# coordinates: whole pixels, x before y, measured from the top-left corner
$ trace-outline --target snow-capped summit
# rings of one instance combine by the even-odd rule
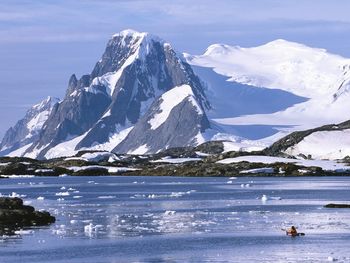
[[[127,36],[144,35],[149,33],[145,32],[141,32],[143,33],[137,31],[133,29],[126,29],[121,31],[117,33],[116,33],[112,36],[113,38],[116,37],[123,36],[123,37]]]
[[[24,118],[17,122],[15,126],[10,128],[6,133],[0,145],[0,154],[3,155],[11,152],[17,149],[24,147],[29,147],[31,143],[38,139],[39,134],[44,124],[49,117],[54,107],[58,105],[60,99],[54,98],[49,96],[45,99],[39,103],[31,107],[26,113]]]

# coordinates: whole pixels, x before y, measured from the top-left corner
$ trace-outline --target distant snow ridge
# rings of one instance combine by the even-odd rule
[[[216,72],[229,77],[231,81],[252,85],[252,86],[286,90],[300,96],[311,98],[324,95],[336,93],[339,87],[337,81],[343,78],[344,73],[348,70],[350,59],[346,59],[340,56],[327,53],[325,49],[312,48],[301,44],[279,39],[261,46],[248,48],[218,44],[210,45],[203,55],[197,56],[193,56],[188,59],[191,64],[200,66],[213,67]]]
[[[270,134],[262,133],[257,138],[268,144],[294,131],[308,129],[332,123],[339,123],[350,119],[350,115],[346,108],[350,101],[349,91],[350,87],[350,59],[329,53],[323,49],[314,48],[280,39],[261,46],[247,48],[218,44],[210,45],[203,55],[196,56],[185,54],[186,59],[194,68],[201,78],[208,79],[209,87],[213,83],[227,86],[226,91],[221,91],[218,85],[211,87],[214,100],[213,106],[214,112],[207,113],[209,117],[214,119],[216,123],[224,128],[232,127],[231,131],[235,132],[236,127],[251,127],[253,137],[259,133],[257,126],[271,127]],[[220,104],[221,100],[227,106],[231,102],[233,110],[224,111]],[[305,98],[291,104],[292,99],[291,94]],[[218,82],[219,76],[224,77],[231,83],[230,88],[224,81]],[[281,102],[275,107],[269,106],[276,102]],[[240,93],[233,93],[235,89],[239,89]],[[249,130],[245,128],[245,134],[250,134]],[[282,90],[289,93],[281,93]],[[217,95],[221,96],[216,100]],[[289,94],[289,98],[284,96]]]
[[[40,132],[43,128],[44,124],[49,117],[54,107],[58,105],[59,99],[51,97],[47,97],[46,99],[35,105],[30,108],[26,113],[24,118],[17,122],[15,126],[10,128],[6,133],[0,144],[0,155],[9,154],[15,150],[23,148],[23,153],[28,146],[36,140],[37,140]],[[13,155],[21,155],[21,150],[18,153]]]

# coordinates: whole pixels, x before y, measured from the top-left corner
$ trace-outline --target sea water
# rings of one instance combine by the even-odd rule
[[[256,178],[160,177],[59,177],[12,178],[0,180],[0,191],[2,195],[22,196],[26,203],[38,209],[47,210],[57,218],[56,223],[46,227],[20,230],[15,237],[0,237],[0,262],[325,262],[329,261],[350,262],[350,209],[329,209],[322,207],[328,203],[350,203],[350,177],[299,177],[287,178],[265,177]],[[290,238],[282,229],[295,225],[299,231],[307,234],[303,237]]]

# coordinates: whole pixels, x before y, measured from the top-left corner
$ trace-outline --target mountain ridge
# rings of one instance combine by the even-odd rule
[[[324,49],[314,48],[301,44],[279,39],[257,47],[247,48],[222,44],[214,44],[209,46],[203,55],[178,54],[171,44],[152,34],[130,30],[125,30],[113,35],[109,40],[101,57],[90,73],[79,78],[74,74],[69,78],[67,90],[62,101],[53,106],[47,119],[41,124],[40,131],[32,141],[25,141],[3,151],[5,138],[1,144],[2,154],[15,154],[42,159],[74,154],[82,150],[105,150],[119,153],[133,153],[138,154],[155,153],[169,148],[187,146],[195,146],[209,140],[229,140],[233,150],[263,149],[282,137],[298,130],[314,129],[325,124],[342,122],[350,119],[350,115],[343,114],[345,107],[350,101],[350,59],[329,53]],[[167,96],[173,93],[177,96]],[[11,128],[8,133],[13,134]]]

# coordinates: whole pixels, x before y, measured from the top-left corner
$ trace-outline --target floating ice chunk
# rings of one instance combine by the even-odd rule
[[[177,211],[168,210],[166,211],[165,211],[164,215],[168,215],[166,216],[170,215],[174,215],[176,212]]]
[[[107,196],[99,196],[96,198],[103,199],[112,199],[117,197],[115,196],[109,195]]]
[[[76,220],[70,220],[70,224],[75,224],[79,222]]]
[[[57,196],[69,196],[70,194],[68,191],[66,192],[60,192],[54,194]]]
[[[65,235],[67,231],[66,230],[66,226],[64,225],[59,225],[57,229],[52,230],[52,233],[60,236]]]
[[[90,224],[84,226],[84,231],[85,235],[89,236],[90,237],[91,237],[98,232],[99,229],[103,228],[103,225],[93,225],[92,223],[88,223]]]
[[[234,182],[231,180],[226,182],[228,183],[226,184],[232,184]]]
[[[26,235],[34,233],[34,231],[32,230],[25,230],[21,229],[23,230],[16,230],[14,233],[17,235]]]
[[[66,199],[62,198],[58,198],[57,201],[64,201]]]
[[[233,180],[238,178],[236,177],[230,177],[229,179]]]
[[[170,195],[170,197],[181,197],[187,193],[183,192],[172,192]]]
[[[59,189],[61,190],[65,190],[66,188],[67,187],[63,186]]]
[[[45,198],[41,196],[40,196],[36,199],[39,200],[44,200]]]
[[[36,176],[32,175],[9,175],[8,177],[13,179],[20,178],[33,178]]]
[[[78,199],[83,197],[82,196],[73,196],[74,199]]]
[[[92,234],[91,233],[93,230],[93,225],[91,222],[89,225],[85,225],[84,228],[84,232],[88,234]]]
[[[76,189],[70,187],[69,189],[68,187],[68,191],[75,191]]]
[[[268,197],[264,194],[261,198],[262,203],[263,202],[266,202],[268,199]]]

